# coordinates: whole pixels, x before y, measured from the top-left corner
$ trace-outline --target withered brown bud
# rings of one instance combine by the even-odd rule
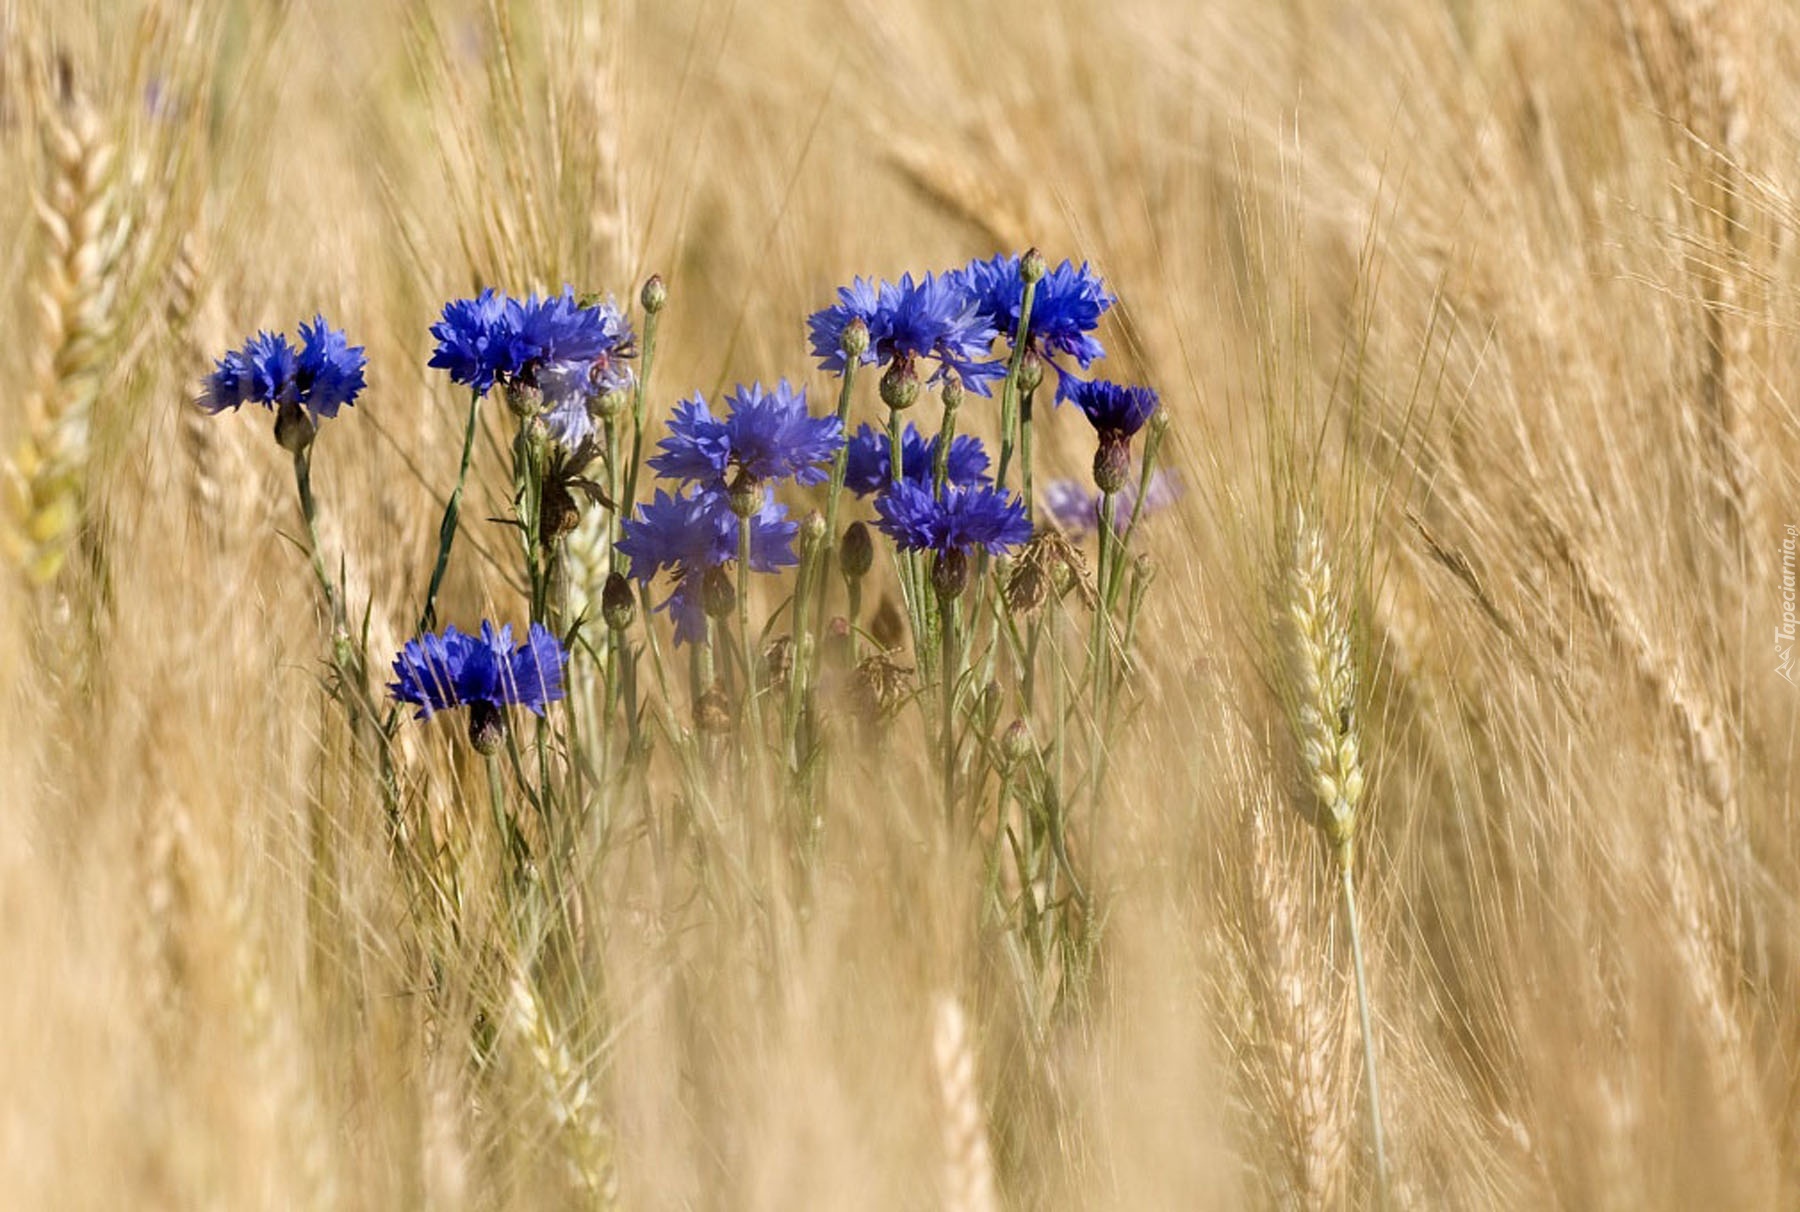
[[[731,699],[722,681],[717,681],[702,694],[694,707],[694,724],[699,732],[711,735],[723,735],[731,733],[734,724],[734,718]]]
[[[542,546],[548,547],[555,541],[575,529],[579,523],[581,512],[579,504],[567,486],[558,480],[550,480],[544,486],[540,505],[539,522],[539,539]]]

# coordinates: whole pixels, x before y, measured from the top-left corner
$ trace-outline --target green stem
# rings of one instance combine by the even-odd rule
[[[759,749],[757,721],[758,664],[754,638],[750,630],[749,609],[751,539],[750,518],[740,517],[738,521],[738,555],[736,609],[744,666],[745,687],[741,720],[749,732],[749,746],[753,753]]]
[[[838,529],[839,505],[847,473],[848,416],[852,399],[852,388],[858,360],[847,357],[839,394],[836,414],[844,441],[834,457],[826,504],[826,534],[820,574],[816,583],[817,602],[814,607],[814,633],[823,633],[825,622],[831,575],[841,537]]]
[[[1353,845],[1346,840],[1335,855],[1350,938],[1363,1048],[1368,1103],[1377,1182],[1378,1206],[1384,1209],[1390,1206],[1388,1177],[1381,1106],[1370,1005],[1352,871]]]
[[[328,573],[323,560],[316,522],[317,512],[310,477],[310,444],[293,454],[298,499],[307,533],[309,561],[325,602],[331,627],[333,651],[335,660],[339,633],[345,624],[345,614],[335,585]]]
[[[645,431],[645,405],[647,386],[652,372],[660,310],[645,313],[641,364],[642,368],[635,388],[632,407],[633,431],[631,457],[627,468],[623,498],[614,498],[620,515],[627,515],[634,506]]]
[[[1019,410],[1020,447],[1022,479],[1022,497],[1028,520],[1035,522],[1035,499],[1033,487],[1033,406],[1035,391],[1026,391],[1022,397]]]
[[[943,799],[946,825],[954,831],[956,825],[955,806],[956,771],[955,766],[955,707],[960,668],[960,654],[957,648],[958,634],[956,601],[940,593],[939,598],[942,638],[942,666],[941,670],[942,710],[940,741]]]
[[[1002,444],[996,484],[1004,489],[1014,449],[1014,436],[1018,411],[1018,378],[1027,346],[1029,331],[1029,322],[1036,286],[1036,282],[1026,282],[1023,287],[1019,321],[1013,336],[1013,346],[1002,394]]]
[[[438,548],[419,624],[420,634],[436,629],[436,599],[444,577],[458,528],[461,501],[472,458],[473,444],[478,427],[479,411],[482,395],[472,391],[456,482],[440,522]]]

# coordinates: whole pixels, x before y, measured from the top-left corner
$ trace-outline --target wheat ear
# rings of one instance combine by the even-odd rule
[[[942,1105],[945,1158],[945,1212],[994,1212],[998,1208],[984,1113],[980,1097],[976,1059],[962,1002],[953,995],[940,995],[934,1010],[933,1057]]]
[[[1380,1203],[1388,1207],[1388,1176],[1376,1053],[1353,874],[1354,843],[1365,782],[1356,712],[1357,679],[1348,618],[1325,548],[1323,535],[1302,509],[1296,509],[1292,522],[1284,608],[1289,666],[1289,712],[1304,772],[1317,803],[1311,819],[1328,841],[1335,861],[1351,947],[1361,1029],[1372,1144]]]
[[[33,584],[46,584],[57,576],[80,529],[84,510],[93,407],[105,379],[105,364],[113,333],[118,260],[128,228],[117,220],[113,186],[114,149],[93,109],[63,80],[57,100],[45,106],[44,137],[50,170],[46,190],[34,200],[46,251],[35,289],[40,325],[25,416],[26,429],[11,458],[6,479],[12,523],[6,536],[6,554]]]
[[[571,1171],[594,1207],[606,1208],[616,1206],[616,1182],[608,1135],[599,1123],[591,1081],[579,1067],[548,1015],[540,998],[524,974],[515,975],[511,984],[508,1014],[512,1029],[524,1044],[539,1075],[553,1122],[565,1137]]]

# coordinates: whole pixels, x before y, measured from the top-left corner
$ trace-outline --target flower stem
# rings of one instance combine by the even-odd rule
[[[736,609],[744,666],[745,687],[742,714],[743,723],[750,732],[749,746],[753,752],[758,748],[757,723],[758,664],[754,638],[750,630],[749,599],[751,564],[751,520],[747,517],[738,517],[738,544]]]
[[[632,405],[633,433],[630,461],[627,466],[623,497],[615,499],[620,517],[628,515],[634,506],[645,432],[645,403],[647,386],[652,370],[660,314],[660,310],[645,312],[641,364],[642,368],[634,392]]]
[[[840,388],[836,414],[844,441],[839,447],[833,461],[826,502],[826,532],[820,574],[817,579],[813,631],[822,634],[825,624],[831,576],[841,536],[838,529],[839,505],[847,473],[847,425],[852,396],[852,386],[859,359],[847,358]],[[797,601],[796,610],[801,608]]]
[[[1036,287],[1036,282],[1026,282],[1023,287],[1019,321],[1013,336],[1013,346],[1002,394],[1002,444],[996,483],[1003,488],[1007,483],[1007,475],[1013,455],[1019,405],[1018,380],[1028,342],[1030,315]],[[1029,498],[1026,506],[1030,509]]]
[[[422,634],[436,629],[435,605],[458,528],[461,500],[472,457],[473,444],[478,427],[479,409],[482,397],[479,393],[472,392],[456,483],[448,500],[440,523],[438,548],[419,624],[419,630]]]
[[[954,598],[940,594],[939,599],[942,638],[941,699],[942,713],[940,739],[940,759],[942,767],[943,801],[946,825],[954,831],[956,824],[955,801],[956,781],[955,708],[961,661],[958,646],[957,606]]]

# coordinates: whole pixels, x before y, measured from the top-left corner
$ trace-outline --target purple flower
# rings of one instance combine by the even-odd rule
[[[703,486],[672,495],[658,488],[652,501],[639,506],[635,517],[625,520],[617,550],[631,560],[631,575],[645,584],[666,569],[676,577],[675,591],[658,609],[667,610],[675,621],[677,643],[694,643],[705,639],[705,616],[702,609],[701,586],[706,573],[738,558],[741,519],[731,511],[725,492]],[[765,487],[760,507],[745,520],[750,527],[750,570],[766,574],[797,562],[791,546],[798,529]]]
[[[527,347],[521,333],[521,305],[489,288],[475,298],[453,300],[444,306],[441,319],[429,331],[439,340],[428,366],[448,370],[452,381],[469,386],[479,394],[486,395],[497,379],[515,377],[527,359]]]
[[[197,404],[213,414],[251,402],[273,409],[287,404],[306,408],[315,419],[335,417],[342,406],[352,404],[365,385],[366,358],[362,347],[350,347],[342,330],[332,330],[321,315],[300,326],[301,346],[297,351],[284,334],[261,332],[217,361]]]
[[[867,324],[871,343],[859,361],[864,364],[908,363],[920,360],[937,362],[938,368],[928,380],[934,382],[954,373],[966,390],[990,396],[992,382],[1005,376],[1005,366],[989,357],[996,334],[992,321],[978,310],[977,300],[959,274],[928,274],[916,281],[909,272],[896,284],[856,278],[851,287],[839,289],[839,303],[813,314],[808,321],[814,354],[824,369],[842,374],[845,363],[841,343],[844,330],[855,318]]]
[[[1083,370],[1106,353],[1093,334],[1102,316],[1117,301],[1085,262],[1078,267],[1066,259],[1036,283],[1029,323],[1028,346],[1038,352],[1059,374],[1059,399],[1063,393],[1062,381],[1067,372],[1056,361],[1057,355],[1072,357]],[[978,303],[978,310],[1010,345],[1017,331],[1023,295],[1019,255],[1001,254],[987,260],[974,260],[958,273]]]
[[[816,484],[827,478],[825,467],[842,444],[842,424],[835,416],[815,417],[808,413],[804,389],[794,389],[784,380],[768,391],[759,384],[742,386],[724,399],[731,409],[723,420],[716,419],[701,395],[677,405],[668,436],[658,444],[663,453],[647,461],[661,476],[717,488],[727,488],[727,478],[734,469],[749,486],[790,478],[800,485]]]
[[[531,623],[525,642],[514,648],[510,624],[497,628],[483,620],[479,637],[448,625],[441,636],[428,633],[407,642],[392,664],[396,680],[388,688],[396,700],[419,706],[415,718],[427,718],[436,712],[463,706],[497,709],[520,704],[541,717],[547,703],[563,698],[562,673],[568,654],[556,637],[539,623]]]
[[[1128,441],[1148,422],[1159,404],[1158,394],[1150,388],[1123,385],[1103,380],[1084,381],[1070,379],[1064,397],[1081,409],[1100,436],[1101,441]]]
[[[886,488],[891,478],[891,443],[887,433],[864,424],[850,440],[847,449],[845,486],[856,495],[865,497]],[[978,438],[959,434],[952,440],[947,468],[947,484],[963,486],[988,482],[989,456]],[[910,421],[902,431],[902,474],[904,478],[929,485],[933,481],[939,438],[935,436],[928,441]]]
[[[533,389],[541,395],[547,429],[567,448],[574,449],[593,432],[592,403],[610,391],[627,389],[634,381],[627,360],[636,356],[635,338],[627,319],[611,300],[583,306],[570,287],[565,285],[562,294],[514,300],[489,289],[472,299],[457,299],[445,305],[440,321],[430,328],[438,343],[428,365],[449,371],[451,379],[484,396],[496,384]]]
[[[947,486],[941,499],[935,496],[930,485],[903,480],[888,487],[876,501],[879,528],[903,549],[965,554],[972,548],[979,545],[995,556],[1031,538],[1031,526],[1021,501],[1001,488],[985,485],[962,487]]]

